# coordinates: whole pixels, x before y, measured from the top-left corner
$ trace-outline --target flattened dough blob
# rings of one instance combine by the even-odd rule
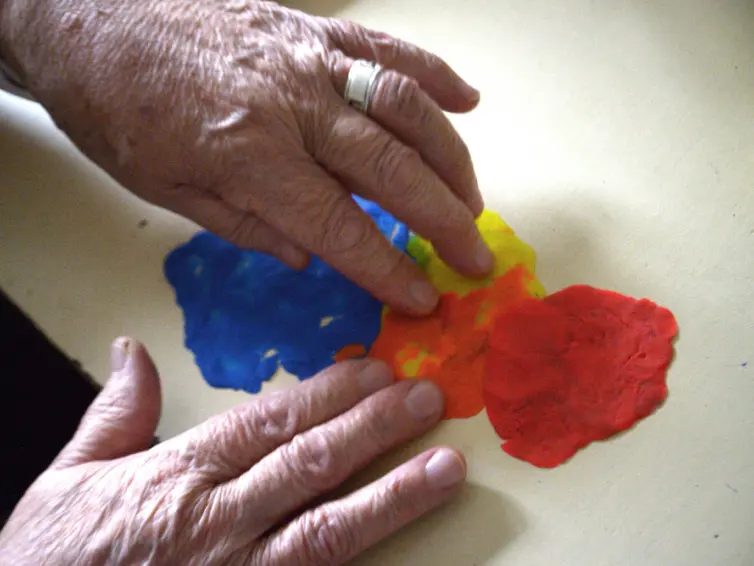
[[[263,382],[270,379],[281,365],[290,373],[303,380],[331,364],[337,352],[352,343],[361,344],[364,352],[370,347],[379,332],[382,304],[319,259],[313,258],[308,267],[301,271],[292,270],[274,258],[259,252],[243,250],[209,233],[201,233],[169,254],[164,265],[165,276],[174,288],[185,318],[185,344],[192,352],[205,380],[214,387],[240,389],[253,393],[259,392]],[[358,204],[373,218],[383,234],[399,249],[404,250],[408,239],[408,229],[373,203],[357,199]]]
[[[637,421],[653,413],[667,397],[666,372],[673,355],[673,339],[677,333],[677,324],[671,312],[646,299],[638,300],[609,291],[579,285],[564,289],[541,300],[526,299],[513,305],[499,316],[492,332],[483,389],[488,416],[497,433],[505,442],[502,447],[505,452],[541,468],[551,468],[563,463],[592,441],[603,440],[629,428]]]

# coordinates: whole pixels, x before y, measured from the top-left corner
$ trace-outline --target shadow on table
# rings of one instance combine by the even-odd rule
[[[473,565],[480,566],[501,555],[506,547],[525,531],[526,523],[523,511],[511,498],[484,486],[469,484],[457,498],[444,507],[408,526],[395,535],[350,563],[359,566],[375,566],[395,563],[400,564],[448,566]]]

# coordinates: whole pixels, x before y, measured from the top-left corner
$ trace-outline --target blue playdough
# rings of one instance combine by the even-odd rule
[[[184,313],[186,346],[191,350],[206,381],[213,387],[240,389],[253,393],[259,392],[263,383],[271,378],[280,365],[300,379],[308,378],[333,363],[333,355],[346,345],[362,343],[368,351],[379,332],[382,304],[316,257],[304,271],[291,270],[275,258],[259,252],[242,250],[210,233],[202,232],[170,253],[165,260],[165,276],[175,290],[177,301]],[[380,230],[398,249],[405,250],[409,234],[406,226],[372,203],[356,198],[357,202],[376,222]]]

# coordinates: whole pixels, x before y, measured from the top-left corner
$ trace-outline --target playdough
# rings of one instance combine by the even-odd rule
[[[445,418],[463,418],[475,415],[483,409],[482,386],[489,332],[494,319],[516,301],[529,296],[544,296],[544,289],[534,276],[535,258],[533,250],[518,238],[497,214],[485,210],[476,223],[483,237],[495,255],[495,270],[488,278],[478,280],[466,278],[456,273],[441,260],[429,243],[413,235],[407,249],[441,293],[440,305],[432,315],[426,318],[412,318],[386,309],[380,334],[369,352],[370,356],[382,359],[391,365],[399,379],[422,377],[435,381],[444,391],[446,399]],[[338,357],[348,357],[341,352]]]
[[[453,293],[462,296],[471,291],[491,286],[495,279],[503,275],[515,266],[522,266],[528,273],[535,274],[536,257],[533,249],[517,237],[513,230],[506,224],[498,214],[485,209],[477,220],[477,225],[483,238],[495,256],[495,266],[493,271],[488,277],[481,279],[468,278],[459,274],[442,261],[429,242],[414,235],[410,238],[407,250],[427,274],[440,293]],[[533,276],[527,283],[527,289],[532,296],[544,296],[545,290]]]
[[[666,371],[671,360],[677,327],[671,312],[647,300],[638,300],[586,286],[573,286],[547,297],[535,274],[535,253],[494,213],[485,210],[476,223],[495,256],[495,271],[487,278],[475,280],[458,275],[442,261],[429,242],[408,233],[407,227],[370,202],[356,199],[395,247],[408,252],[442,294],[437,311],[425,318],[408,317],[392,311],[315,257],[304,271],[295,271],[263,253],[242,250],[208,233],[202,233],[167,256],[164,273],[174,288],[185,318],[186,341],[209,385],[256,391],[281,367],[304,380],[333,362],[368,355],[389,362],[398,379],[432,379],[445,392],[446,406],[444,418],[470,418],[485,409],[508,454],[546,469],[563,463],[592,441],[607,439],[652,413],[667,398]]]
[[[362,346],[362,353],[371,346],[379,331],[382,305],[365,291],[317,258],[313,258],[308,267],[301,271],[292,270],[273,257],[258,252],[242,250],[209,233],[200,233],[167,256],[164,268],[166,277],[175,290],[177,301],[184,313],[186,346],[192,351],[205,379],[211,386],[239,389],[254,393],[259,391],[263,382],[269,380],[281,364],[289,373],[305,379],[331,364],[336,353],[353,342]],[[409,236],[406,227],[372,203],[357,199],[364,210],[371,215],[384,235],[399,249],[404,250]],[[358,348],[350,350],[351,355],[358,353]]]
[[[667,397],[666,372],[673,355],[672,339],[677,335],[677,325],[672,313],[648,300],[637,300],[612,292],[581,285],[564,289],[541,300],[527,298],[505,309],[495,322],[491,335],[484,386],[484,399],[489,418],[499,436],[505,440],[503,451],[542,468],[554,467],[565,461],[591,442],[608,438],[632,426],[636,421],[650,415]]]
[[[462,418],[474,416],[484,408],[482,384],[485,373],[485,359],[491,327],[496,317],[516,302],[527,297],[533,276],[519,264],[493,281],[490,287],[476,289],[462,296],[455,293],[446,293],[441,296],[440,305],[434,313],[426,318],[412,318],[388,310],[383,319],[382,329],[369,354],[390,364],[399,379],[422,377],[434,381],[444,391],[446,402],[444,418]]]

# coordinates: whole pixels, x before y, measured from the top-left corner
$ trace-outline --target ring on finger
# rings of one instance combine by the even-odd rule
[[[378,76],[382,69],[380,65],[374,62],[359,59],[355,61],[350,68],[344,94],[344,98],[348,105],[355,108],[366,115],[370,101],[376,82]]]

